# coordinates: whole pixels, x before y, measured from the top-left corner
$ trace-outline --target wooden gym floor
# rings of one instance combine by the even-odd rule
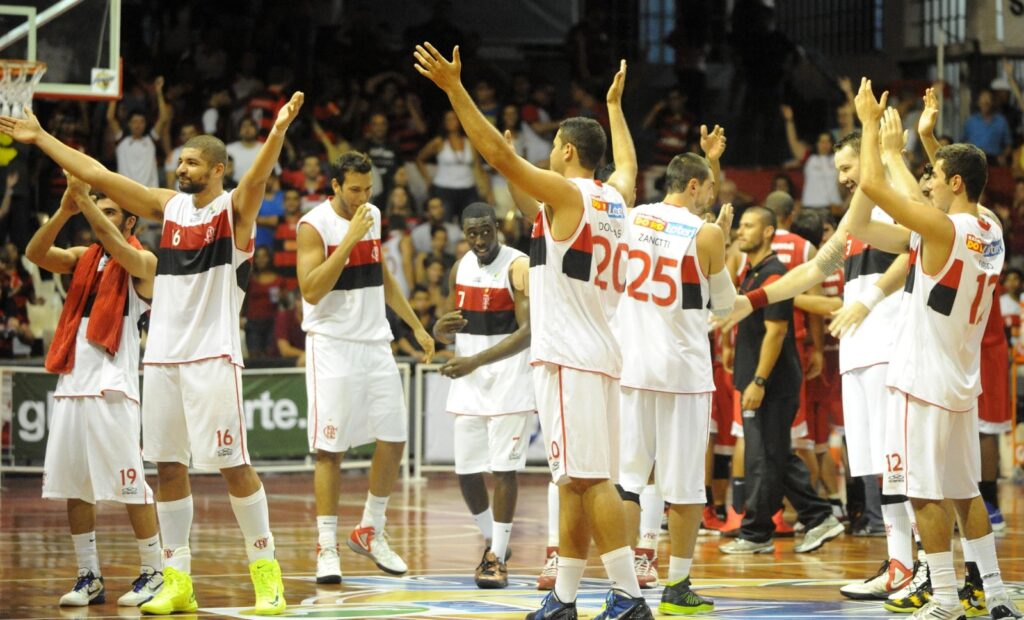
[[[509,589],[486,591],[475,589],[471,576],[482,549],[482,541],[463,503],[453,474],[432,474],[425,482],[399,487],[390,502],[388,527],[394,548],[406,559],[411,571],[403,578],[390,577],[342,546],[343,585],[318,588],[314,581],[316,536],[311,473],[263,475],[270,502],[271,522],[285,579],[289,618],[521,618],[541,601],[534,581],[543,562],[546,542],[546,475],[523,475],[520,479],[519,507],[511,547]],[[63,502],[41,500],[39,476],[5,477],[0,497],[0,618],[138,618],[136,608],[118,608],[116,601],[137,574],[137,551],[124,509],[115,504],[101,504],[97,534],[108,603],[87,608],[59,608],[57,599],[73,586],[76,570]],[[842,536],[812,554],[794,555],[792,539],[778,539],[774,555],[742,557],[724,555],[717,551],[718,537],[701,538],[694,558],[693,579],[698,590],[716,600],[716,618],[857,618],[890,616],[878,603],[846,601],[836,591],[842,583],[872,575],[885,555],[885,539]],[[196,513],[192,532],[193,574],[201,617],[244,617],[253,599],[244,552],[223,482],[216,476],[193,477]],[[1009,529],[997,542],[1002,572],[1020,605],[1024,592],[1024,490],[1005,482],[1000,486],[1002,506]],[[341,541],[360,516],[366,490],[366,474],[354,473],[344,477],[338,536]],[[581,617],[596,616],[607,587],[599,559],[592,552],[579,601]],[[663,579],[667,569],[667,538],[663,537],[660,553]],[[655,608],[661,590],[647,590],[649,600]]]

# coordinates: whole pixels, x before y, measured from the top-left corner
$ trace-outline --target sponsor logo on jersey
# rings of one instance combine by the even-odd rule
[[[216,452],[216,457],[225,457],[230,456],[233,452],[233,448],[227,447],[220,447]]]
[[[625,217],[625,209],[623,204],[619,203],[611,203],[599,199],[595,197],[591,197],[591,206],[596,210],[607,213],[610,218],[621,219]]]
[[[983,239],[969,233],[966,237],[965,244],[968,250],[979,253],[988,258],[994,257],[1002,254],[1004,250],[1002,241],[998,239],[990,243]]]
[[[698,228],[677,222],[668,222],[660,218],[655,217],[642,214],[638,214],[632,222],[636,225],[646,227],[656,231],[671,235],[687,238],[695,235]]]

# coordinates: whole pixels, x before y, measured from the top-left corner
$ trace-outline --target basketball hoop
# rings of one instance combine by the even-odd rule
[[[20,118],[24,116],[23,110],[26,106],[30,108],[35,89],[46,72],[46,63],[36,61],[14,60],[0,59],[0,115],[9,116]]]

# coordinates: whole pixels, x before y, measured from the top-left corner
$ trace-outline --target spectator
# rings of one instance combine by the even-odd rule
[[[549,151],[551,142],[559,126],[559,122],[552,119],[552,107],[554,100],[554,88],[549,84],[539,84],[532,89],[529,101],[521,107],[520,114],[526,126],[538,140],[547,145]]]
[[[976,100],[978,111],[970,116],[967,120],[964,127],[964,141],[975,145],[982,149],[988,157],[990,165],[1008,166],[1012,138],[1006,118],[994,110],[991,90],[986,88],[980,91]]]
[[[430,295],[431,302],[439,312],[443,312],[448,306],[447,300],[448,292],[448,275],[441,260],[433,256],[424,255],[421,262],[417,265],[417,272],[418,276],[417,285],[425,287]]]
[[[314,134],[323,147],[325,151],[328,162],[332,162],[345,153],[353,149],[349,141],[345,139],[341,132],[336,130],[328,131],[323,128],[320,122],[315,119],[312,122],[312,129]]]
[[[6,243],[3,247],[3,256],[0,265],[0,280],[3,284],[3,300],[2,313],[8,317],[16,317],[24,323],[28,323],[27,304],[32,303],[41,303],[41,299],[37,299],[33,278],[23,263],[18,246],[13,243]]]
[[[410,299],[410,304],[423,326],[429,333],[433,333],[433,328],[437,315],[437,305],[434,297],[425,286],[417,285],[413,290]],[[422,356],[423,351],[407,325],[403,322],[397,328],[396,341],[398,354],[418,358]],[[443,343],[437,342],[434,359],[446,360],[452,358],[452,352],[445,349]]]
[[[268,83],[266,89],[250,98],[246,106],[245,114],[253,119],[256,123],[260,141],[264,141],[272,128],[278,113],[288,100],[283,93],[291,81],[291,76],[287,70],[279,66],[274,66],[269,70]]]
[[[457,220],[466,206],[481,199],[481,188],[487,196],[488,202],[493,202],[490,192],[490,183],[483,170],[478,154],[464,134],[460,123],[454,112],[450,110],[443,114],[441,134],[430,141],[420,151],[416,158],[417,168],[430,187],[430,195],[441,197],[449,210],[448,217]],[[432,176],[426,165],[427,161],[435,158],[437,163],[435,172]]]
[[[643,128],[654,131],[658,137],[654,147],[653,163],[658,166],[667,166],[676,155],[686,152],[694,137],[694,119],[685,109],[687,98],[678,88],[673,88],[668,94],[667,98],[659,100],[651,109],[643,121]]]
[[[572,103],[567,113],[567,117],[584,117],[594,119],[605,128],[606,133],[609,129],[609,120],[607,106],[602,98],[599,98],[587,88],[585,84],[574,80],[570,85],[570,96]]]
[[[393,186],[395,173],[401,165],[398,146],[390,141],[388,135],[389,125],[387,115],[378,112],[371,115],[368,128],[363,140],[358,149],[367,154],[373,163],[373,167],[380,177],[379,187],[374,187],[374,197],[389,194]]]
[[[286,307],[279,310],[276,315],[274,326],[274,335],[276,342],[278,356],[285,358],[295,358],[295,365],[299,367],[305,367],[305,333],[302,329],[303,313],[303,303],[300,296],[296,293],[284,297]]]
[[[398,146],[400,161],[414,161],[422,145],[422,141],[428,130],[426,122],[423,117],[419,97],[414,93],[409,93],[404,96],[395,97],[391,102],[388,113],[389,138],[391,143]]]
[[[428,199],[426,206],[426,221],[414,228],[412,232],[412,242],[417,253],[427,253],[431,252],[432,228],[436,226],[443,226],[448,232],[448,244],[446,251],[454,254],[455,246],[462,237],[462,233],[460,227],[453,223],[446,221],[445,216],[447,212],[443,199],[437,196]]]
[[[246,341],[248,356],[252,358],[260,358],[273,355],[275,347],[273,327],[284,279],[273,269],[270,251],[267,247],[257,247],[253,257],[252,272],[247,289],[243,313],[246,319],[245,326]]]
[[[496,97],[497,91],[493,85],[487,78],[482,78],[476,81],[474,88],[474,99],[477,106],[486,119],[498,128],[500,119],[501,107]]]
[[[288,189],[284,191],[283,204],[283,216],[275,231],[273,259],[274,267],[278,274],[282,277],[284,288],[290,291],[295,291],[298,287],[296,270],[297,250],[297,226],[302,215],[301,210],[301,197],[298,191],[294,189]]]
[[[284,193],[281,188],[280,178],[278,174],[272,172],[266,183],[264,199],[257,217],[257,230],[255,243],[257,247],[273,247],[276,229],[284,213]]]
[[[177,174],[177,169],[180,163],[180,157],[183,145],[190,139],[198,134],[198,126],[194,123],[190,122],[182,125],[179,130],[178,139],[178,146],[173,149],[167,156],[165,160],[164,170],[165,174],[165,187],[172,189],[178,189]]]
[[[423,253],[418,255],[416,261],[416,281],[421,284],[425,283],[426,279],[425,269],[427,259],[433,258],[441,263],[445,277],[455,262],[455,256],[447,251],[448,241],[448,233],[446,227],[439,225],[435,225],[431,227],[431,238],[430,249],[428,253]]]
[[[298,191],[301,199],[301,212],[306,213],[330,197],[331,191],[328,185],[326,175],[324,175],[320,158],[316,155],[311,154],[305,156],[300,170],[285,171],[281,177],[284,184]]]
[[[813,153],[808,145],[798,138],[796,131],[792,108],[786,104],[780,107],[785,123],[786,133],[791,153],[795,161],[803,164],[804,184],[801,200],[802,207],[829,210],[842,204],[842,200],[839,194],[838,173],[834,165],[833,144],[830,133],[824,132],[818,134]]]
[[[261,147],[257,139],[258,132],[255,121],[250,118],[243,118],[238,125],[238,140],[227,144],[226,149],[228,154],[234,161],[234,169],[231,178],[237,183],[252,166]],[[280,174],[280,166],[275,164],[275,172]],[[225,173],[225,179],[230,178]]]
[[[1021,314],[1020,296],[1022,283],[1024,283],[1024,273],[1019,269],[1012,267],[1004,270],[1002,285],[1003,292],[999,299],[1001,312],[1004,319],[1007,336],[1011,343],[1016,343],[1019,333]]]
[[[405,186],[396,186],[389,193],[384,212],[384,215],[386,219],[396,216],[404,217],[407,225],[411,226],[416,224],[420,221],[416,216],[417,211],[414,201]]]
[[[128,113],[128,124],[129,134],[125,134],[117,118],[117,101],[111,101],[108,106],[107,113],[108,126],[116,145],[117,172],[147,187],[160,187],[157,165],[157,148],[161,141],[170,121],[170,109],[163,97],[163,78],[157,78],[155,85],[159,107],[159,117],[151,130],[147,133],[147,119],[144,113],[137,110]]]
[[[227,135],[227,121],[228,117],[227,112],[233,102],[228,87],[220,87],[214,89],[210,94],[207,102],[207,106],[202,115],[202,124],[204,133],[223,138]]]
[[[415,281],[414,258],[415,254],[406,219],[403,215],[391,215],[387,219],[387,239],[382,245],[382,255],[389,272],[396,278],[404,296],[408,298],[412,285]]]

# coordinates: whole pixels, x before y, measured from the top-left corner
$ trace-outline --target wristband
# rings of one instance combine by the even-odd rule
[[[874,309],[876,305],[885,299],[886,295],[881,289],[873,285],[867,288],[857,300],[857,301],[865,306],[869,311]]]
[[[764,288],[759,288],[749,292],[745,295],[750,302],[753,310],[757,310],[769,304],[768,303],[767,293]]]

